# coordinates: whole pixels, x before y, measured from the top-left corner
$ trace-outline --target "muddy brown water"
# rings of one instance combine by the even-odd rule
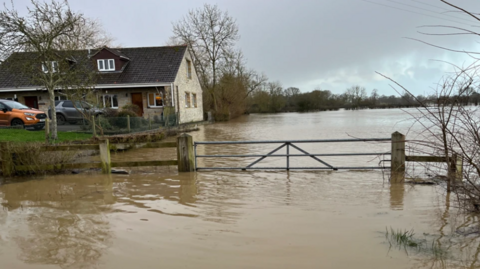
[[[468,243],[452,243],[451,251],[458,254],[455,259],[438,259],[430,255],[391,248],[385,237],[385,228],[414,229],[416,234],[437,239],[452,234],[456,223],[477,221],[475,217],[456,215],[451,207],[447,207],[443,188],[436,186],[390,186],[381,171],[210,171],[177,174],[176,167],[135,169],[130,175],[103,175],[94,173],[26,178],[19,183],[0,184],[0,268],[282,268],[476,268],[476,237]],[[407,132],[410,125],[407,115],[398,110],[367,110],[358,112],[342,111],[300,114],[250,115],[225,123],[203,126],[192,135],[196,141],[309,139],[389,137],[393,131]],[[389,143],[372,143],[362,144],[342,143],[344,144],[301,145],[305,150],[316,153],[379,151],[389,151]],[[198,148],[200,154],[263,154],[276,147],[271,145],[228,145],[224,146],[203,146]],[[175,151],[166,149],[141,149],[111,155],[116,160],[170,159],[176,157]],[[327,160],[338,165],[376,166],[380,160],[372,157],[337,158]],[[255,159],[205,160],[201,159],[199,166],[238,166],[246,164]],[[294,157],[292,165],[318,165],[315,161]],[[261,166],[277,166],[285,164],[285,160],[278,158],[265,161]]]

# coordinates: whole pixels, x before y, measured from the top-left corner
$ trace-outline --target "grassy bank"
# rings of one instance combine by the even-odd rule
[[[0,142],[4,142],[8,141],[15,142],[41,142],[45,141],[45,132],[41,131],[30,131],[22,129],[0,129]],[[89,139],[93,136],[90,134],[85,134],[69,132],[58,132],[59,142],[77,140],[84,140]]]

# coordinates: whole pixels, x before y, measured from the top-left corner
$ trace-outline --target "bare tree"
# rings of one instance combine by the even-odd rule
[[[191,54],[193,58],[195,68],[199,76],[200,81],[204,89],[211,99],[210,109],[217,110],[218,106],[217,101],[216,92],[221,72],[220,70],[224,67],[232,53],[235,42],[239,39],[238,28],[235,21],[227,12],[223,12],[215,5],[204,4],[203,8],[189,11],[188,15],[180,21],[173,24],[173,32],[175,36],[172,42],[176,43],[181,42],[188,45]]]
[[[76,88],[91,89],[95,82],[94,76],[96,72],[92,68],[85,52],[77,51],[81,49],[95,47],[106,44],[111,41],[101,29],[98,23],[88,19],[81,13],[76,13],[71,10],[67,1],[61,2],[42,3],[35,0],[32,0],[26,16],[21,16],[13,7],[7,8],[0,12],[0,58],[5,59],[1,68],[7,68],[20,79],[28,78],[33,85],[41,85],[48,91],[52,117],[52,130],[51,137],[54,141],[57,137],[57,127],[56,113],[54,104],[55,90],[63,89],[67,91]]]

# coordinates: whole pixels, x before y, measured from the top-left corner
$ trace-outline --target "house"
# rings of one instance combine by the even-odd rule
[[[187,46],[164,46],[162,47],[112,48],[105,47],[95,51],[91,50],[84,50],[85,54],[92,62],[99,74],[95,89],[98,100],[102,106],[114,109],[118,109],[128,104],[134,104],[140,107],[139,116],[147,117],[161,116],[166,107],[172,107],[181,123],[203,121],[202,96],[202,90]],[[49,104],[47,91],[43,87],[31,85],[31,80],[21,76],[14,76],[5,68],[0,68],[0,98],[16,100],[28,106],[42,110],[47,112]],[[59,99],[66,98],[59,93],[54,98]],[[52,71],[57,68],[56,62],[52,62]],[[46,70],[46,66],[39,63],[39,68]]]

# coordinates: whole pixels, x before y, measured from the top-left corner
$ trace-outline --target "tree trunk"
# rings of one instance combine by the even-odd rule
[[[54,89],[48,89],[49,97],[49,104],[51,109],[52,125],[50,131],[51,131],[50,138],[52,140],[56,140],[58,139],[57,130],[57,120],[56,113],[55,102]]]

